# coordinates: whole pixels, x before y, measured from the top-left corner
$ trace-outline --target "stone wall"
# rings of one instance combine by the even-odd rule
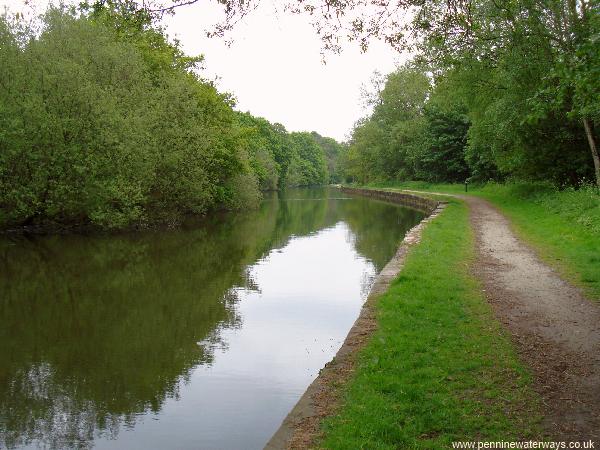
[[[345,193],[362,195],[388,201],[413,208],[424,212],[430,214],[437,208],[440,202],[434,200],[403,192],[396,192],[377,189],[354,188],[352,187],[341,186],[340,189]]]

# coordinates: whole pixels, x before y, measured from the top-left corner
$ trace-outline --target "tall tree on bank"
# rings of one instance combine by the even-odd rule
[[[422,180],[434,182],[463,182],[470,174],[465,157],[469,124],[464,105],[455,103],[455,99],[445,97],[445,91],[438,86],[433,86],[429,77],[422,68],[407,65],[387,76],[384,87],[372,96],[373,113],[359,122],[354,129],[347,153],[343,155],[343,169],[347,179],[362,182],[396,180]]]

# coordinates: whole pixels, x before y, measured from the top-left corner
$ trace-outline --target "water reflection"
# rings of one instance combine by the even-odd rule
[[[364,198],[351,199],[337,191],[302,190],[268,198],[257,212],[222,216],[175,231],[113,236],[66,236],[0,239],[0,448],[41,447],[60,448],[260,448],[320,368],[333,355],[356,316],[373,274],[388,262],[405,231],[421,219],[420,213]]]

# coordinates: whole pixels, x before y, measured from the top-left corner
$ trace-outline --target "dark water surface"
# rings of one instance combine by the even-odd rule
[[[336,190],[291,190],[284,195],[267,197],[259,211],[215,217],[200,224],[176,230],[106,236],[0,237],[0,448],[193,449],[261,449],[323,365],[333,357],[358,314],[375,275],[393,255],[405,232],[423,217],[418,212],[366,198],[353,198]]]

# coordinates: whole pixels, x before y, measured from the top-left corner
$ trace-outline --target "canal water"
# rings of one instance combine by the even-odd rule
[[[393,255],[405,232],[421,220],[422,213],[368,198],[350,196],[335,189],[307,189],[267,195],[258,211],[221,215],[175,230],[95,236],[0,237],[0,448],[191,449],[261,449],[325,363],[334,356],[354,322],[376,275]]]

